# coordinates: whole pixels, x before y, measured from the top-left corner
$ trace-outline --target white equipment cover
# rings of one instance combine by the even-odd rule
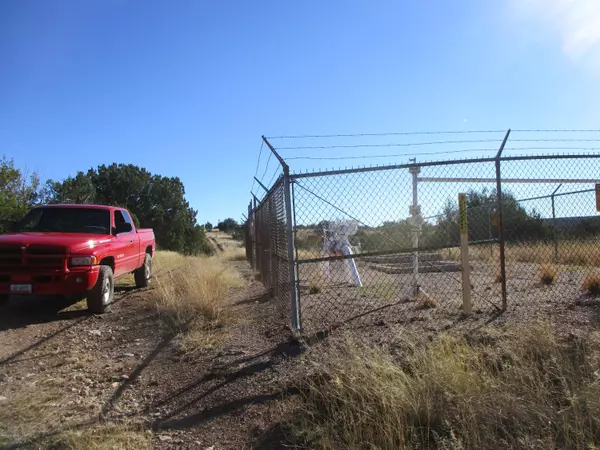
[[[333,221],[325,223],[324,230],[324,239],[322,253],[324,257],[334,254],[342,254],[347,257],[342,262],[345,268],[344,273],[344,277],[345,281],[362,288],[362,283],[356,265],[354,258],[351,257],[353,253],[348,237],[357,233],[358,229],[358,225],[356,221]],[[331,279],[330,264],[329,260],[322,263],[323,275],[325,279]]]

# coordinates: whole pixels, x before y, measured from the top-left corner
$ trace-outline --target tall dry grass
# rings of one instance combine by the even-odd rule
[[[145,431],[139,427],[129,426],[122,424],[105,424],[81,429],[65,430],[52,437],[45,442],[44,448],[60,449],[65,450],[131,450],[129,449],[149,450],[153,448],[152,441],[152,433],[149,431]]]
[[[231,247],[217,256],[224,261],[242,261],[246,260],[246,251],[244,247]]]
[[[484,449],[511,448],[561,448],[578,449],[593,448],[600,440],[600,383],[597,372],[600,365],[600,333],[595,333],[576,343],[561,342],[547,327],[538,326],[515,331],[511,336],[498,337],[491,333],[476,343],[446,335],[427,345],[420,339],[405,338],[396,349],[397,356],[378,348],[362,344],[349,337],[336,344],[316,366],[317,374],[310,377],[306,383],[302,420],[300,430],[311,448],[381,449],[428,448]]]
[[[558,247],[558,259],[555,260],[555,251],[553,243],[515,243],[507,244],[505,251],[507,261],[544,264],[556,263],[566,265],[591,266],[600,266],[600,241],[577,241],[560,241]],[[496,244],[471,245],[469,249],[469,255],[472,260],[489,261],[499,261],[499,246]],[[443,257],[450,260],[460,261],[460,248],[455,248],[442,250]]]
[[[152,295],[162,321],[172,332],[178,335],[184,349],[189,350],[215,345],[215,329],[235,320],[228,301],[230,289],[244,285],[240,274],[227,265],[219,257],[190,257],[171,252],[158,252],[155,259],[156,275]]]

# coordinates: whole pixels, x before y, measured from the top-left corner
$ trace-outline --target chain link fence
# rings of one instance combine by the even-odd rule
[[[596,216],[596,184],[600,182],[600,155],[573,155],[498,157],[295,174],[291,174],[283,161],[284,172],[261,202],[250,208],[246,231],[247,255],[294,329],[313,332],[344,324],[418,323],[433,322],[442,328],[463,319],[464,314],[492,315],[519,303],[531,304],[578,300],[585,289],[600,289],[600,276],[597,271],[600,261],[600,216]],[[461,247],[461,213],[458,200],[460,194],[466,194],[463,230],[469,236]],[[468,253],[468,271],[461,261]]]
[[[284,178],[280,177],[269,191],[263,200],[255,208],[251,208],[249,218],[245,225],[246,254],[253,267],[257,272],[260,280],[269,291],[271,296],[276,300],[279,311],[284,318],[289,318],[291,313],[291,298],[292,285],[290,275],[290,249],[287,237],[287,229],[291,222],[287,213]]]

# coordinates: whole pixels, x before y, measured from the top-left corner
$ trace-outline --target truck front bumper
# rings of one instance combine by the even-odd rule
[[[90,267],[77,267],[62,271],[51,270],[47,271],[37,270],[27,271],[29,270],[7,271],[0,268],[0,295],[18,295],[11,291],[11,286],[16,285],[26,286],[31,285],[31,295],[71,295],[84,293],[90,290],[96,283],[98,278],[99,270],[98,266]]]

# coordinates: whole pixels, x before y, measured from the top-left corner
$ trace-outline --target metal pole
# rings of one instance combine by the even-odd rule
[[[301,326],[299,314],[298,299],[294,242],[294,226],[292,213],[291,186],[291,179],[288,165],[284,165],[284,189],[286,216],[286,232],[290,282],[291,300],[292,329],[297,332],[301,331]]]
[[[301,326],[299,312],[297,283],[295,254],[294,245],[294,220],[292,208],[291,179],[289,166],[277,152],[265,136],[261,136],[263,140],[278,160],[283,168],[284,199],[286,212],[286,229],[287,247],[289,270],[291,298],[292,326],[293,330],[297,332],[301,331]]]
[[[252,225],[253,229],[251,234],[252,238],[251,243],[251,249],[252,253],[251,257],[252,261],[252,268],[256,270],[258,267],[257,261],[258,257],[258,248],[257,244],[258,236],[258,227],[257,212],[257,208],[256,197],[254,197],[253,202],[254,202],[253,207],[251,212],[252,214]]]
[[[498,232],[499,240],[500,260],[502,299],[502,309],[504,312],[507,308],[507,297],[506,276],[505,253],[505,241],[503,216],[502,193],[501,164],[501,156],[511,131],[509,128],[496,156],[495,164],[496,168],[496,181],[497,191],[498,213]]]
[[[556,226],[555,203],[555,196],[558,191],[562,186],[562,184],[560,184],[553,192],[551,195],[552,216],[553,230],[554,252],[554,258],[555,262],[558,262],[558,243],[556,231]]]
[[[465,193],[459,193],[458,199],[459,205],[460,238],[461,246],[461,268],[462,282],[463,304],[463,313],[468,315],[472,312],[471,296],[470,267],[468,245],[468,229],[467,206],[467,199]]]
[[[488,216],[488,239],[491,241],[493,238],[492,219],[491,206],[492,205],[488,204],[486,205]],[[494,259],[493,258],[494,246],[490,244],[490,260]]]
[[[421,169],[417,166],[408,168],[412,176],[412,196],[413,198],[410,210],[412,222],[412,236],[413,258],[413,296],[418,297],[420,288],[419,285],[419,257],[418,253],[420,229],[420,207],[418,203],[418,175]]]
[[[297,312],[299,328],[300,330],[302,327],[302,307],[300,285],[299,265],[298,262],[300,260],[299,255],[298,247],[296,246],[297,238],[296,215],[295,188],[295,184],[293,180],[291,180],[291,195],[293,215],[293,229],[294,239],[295,261],[295,281],[296,290],[295,288],[297,299],[296,303],[297,305]]]
[[[284,169],[287,167],[288,169],[288,177],[289,175],[289,167],[282,157],[278,154],[276,150],[267,139],[263,134],[262,138],[265,143],[269,148],[278,160]]]
[[[245,226],[246,240],[245,244],[246,248],[246,256],[251,265],[251,268],[254,269],[253,252],[252,232],[251,228],[252,224],[252,199],[248,206],[248,219]]]
[[[258,178],[254,177],[254,179],[259,185],[261,187],[268,193],[269,191],[270,190],[266,187],[264,185]]]

